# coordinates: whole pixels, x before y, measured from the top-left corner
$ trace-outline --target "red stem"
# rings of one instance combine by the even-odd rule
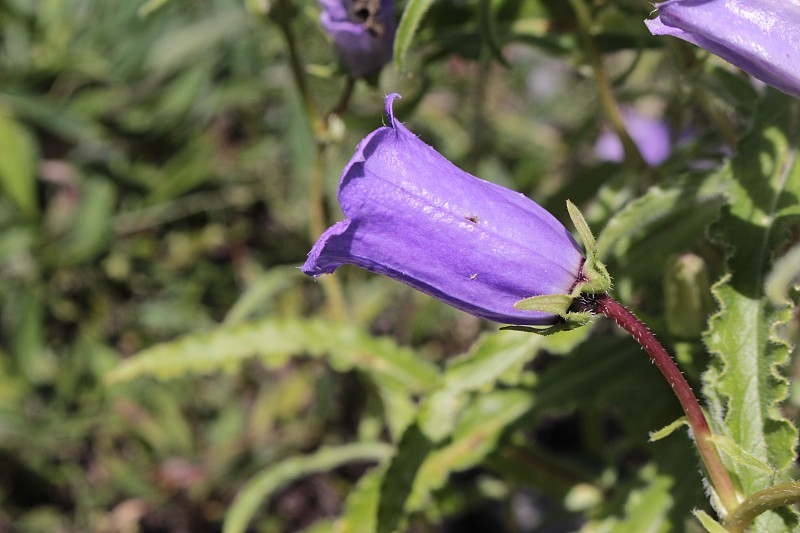
[[[707,470],[710,479],[726,512],[731,513],[738,505],[735,490],[727,471],[723,465],[715,445],[711,440],[712,434],[704,414],[688,383],[672,358],[648,328],[623,306],[605,293],[596,299],[596,311],[612,319],[621,327],[631,334],[636,341],[641,345],[665,377],[675,393],[685,413],[694,436],[698,450]]]

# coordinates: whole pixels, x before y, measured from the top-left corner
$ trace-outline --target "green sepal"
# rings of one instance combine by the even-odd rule
[[[500,329],[504,331],[508,330],[515,331],[525,331],[539,335],[551,335],[560,331],[567,331],[584,326],[590,322],[594,317],[593,313],[585,312],[569,312],[564,315],[559,315],[563,320],[557,322],[551,326],[504,326]]]
[[[599,294],[606,293],[611,287],[612,281],[604,264],[600,261],[595,238],[580,211],[571,201],[567,200],[567,208],[571,219],[585,248],[586,254],[586,259],[583,266],[582,273],[584,280],[577,284],[573,291],[573,296],[583,293],[590,294]]]
[[[543,329],[539,328],[532,328],[536,333],[550,334],[559,331],[563,331],[573,329],[585,325],[592,318],[593,314],[587,311],[569,311],[577,295],[552,294],[554,295],[543,295],[527,298],[519,301],[514,304],[514,308],[519,310],[536,311],[556,315],[562,318],[562,321]]]
[[[573,296],[562,294],[545,295],[535,296],[523,299],[516,302],[513,307],[518,310],[543,312],[556,315],[563,316],[567,313],[574,300]]]
[[[517,301],[513,307],[518,310],[535,311],[559,316],[561,320],[554,325],[542,327],[526,326],[510,326],[501,329],[521,330],[545,335],[577,328],[587,324],[594,315],[591,311],[570,311],[573,307],[577,298],[584,294],[604,294],[611,288],[611,279],[605,267],[598,257],[596,241],[582,214],[574,204],[567,199],[568,211],[586,250],[586,259],[580,273],[581,279],[575,286],[570,294],[554,294],[534,296]]]

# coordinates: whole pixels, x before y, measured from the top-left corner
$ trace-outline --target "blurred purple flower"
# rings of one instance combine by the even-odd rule
[[[706,49],[747,72],[762,81],[796,97],[800,97],[800,4],[795,0],[671,0],[655,5],[659,13],[657,19],[644,21],[653,35],[672,35]]]
[[[354,78],[363,77],[375,73],[391,60],[396,27],[394,15],[394,0],[319,0],[322,7],[320,18],[323,27],[333,38],[341,61]]]
[[[547,211],[520,193],[477,178],[461,170],[419,139],[393,116],[392,103],[398,95],[392,94],[385,98],[389,124],[376,130],[363,139],[342,174],[338,195],[346,219],[335,224],[319,238],[302,269],[305,274],[315,276],[332,272],[343,264],[351,264],[397,280],[471,314],[498,322],[521,325],[546,325],[556,322],[556,316],[541,312],[516,310],[513,303],[530,296],[550,294],[569,294],[581,277],[582,253],[566,228]]]
[[[623,120],[628,133],[638,148],[645,162],[652,167],[657,166],[667,159],[671,152],[670,132],[665,123],[659,120],[642,116],[630,110],[622,110]],[[611,131],[604,131],[597,140],[594,148],[596,156],[601,160],[619,162],[624,161],[624,146],[616,133]]]

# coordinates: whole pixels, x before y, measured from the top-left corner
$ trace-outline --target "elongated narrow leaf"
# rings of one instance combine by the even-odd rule
[[[0,107],[0,188],[24,215],[31,216],[37,214],[36,184],[35,167],[36,157],[34,141],[29,132],[9,114]]]
[[[400,72],[405,72],[407,55],[414,38],[424,16],[435,0],[410,0],[407,4],[400,20],[396,34],[394,45],[394,59],[396,67]]]
[[[79,212],[68,234],[64,240],[63,249],[59,251],[61,261],[67,263],[80,264],[94,259],[104,250],[111,235],[111,220],[117,197],[117,191],[111,183],[105,180],[93,178],[86,180],[83,188]]]
[[[269,308],[270,303],[276,294],[288,287],[302,277],[302,273],[296,268],[281,266],[272,269],[260,276],[252,283],[231,308],[226,315],[224,322],[229,325],[242,322],[264,308]]]
[[[615,517],[608,519],[597,529],[611,531],[618,533],[656,533],[668,530],[669,523],[667,514],[673,503],[672,493],[674,486],[674,481],[672,477],[666,474],[654,474],[649,470],[653,470],[651,464],[649,468],[644,468],[644,475],[650,478],[645,486],[631,491],[625,506],[625,516],[621,520]]]
[[[430,439],[438,442],[451,432],[457,421],[460,408],[467,399],[467,393],[493,385],[506,370],[521,362],[529,360],[537,353],[537,349],[544,341],[544,337],[524,332],[508,331],[501,331],[484,334],[466,354],[451,362],[437,383],[436,390],[427,397],[422,406],[419,418],[421,428]]]
[[[755,123],[748,137],[743,140],[728,172],[723,177],[729,188],[730,204],[714,228],[713,235],[728,251],[728,272],[714,285],[713,292],[719,304],[719,311],[712,319],[703,340],[714,357],[710,368],[704,376],[704,391],[712,408],[716,429],[731,438],[735,444],[754,458],[768,465],[780,475],[794,462],[797,439],[796,428],[781,414],[778,404],[787,397],[787,382],[780,372],[790,356],[790,348],[775,335],[775,328],[791,317],[790,305],[770,303],[765,297],[764,283],[771,267],[771,255],[788,237],[787,225],[800,218],[800,162],[797,157],[798,129],[797,101],[771,91],[759,107]],[[733,458],[733,467],[746,495],[767,487],[774,481],[769,474]],[[789,531],[793,526],[784,515],[768,512],[756,519],[755,531]]]
[[[712,518],[705,512],[701,510],[695,510],[694,513],[695,517],[699,520],[708,533],[729,533],[727,529],[726,529]]]
[[[502,53],[502,46],[498,38],[495,27],[494,16],[492,9],[492,0],[479,0],[478,11],[479,28],[482,37],[494,57],[503,65],[507,67],[509,66]]]
[[[800,244],[796,244],[778,260],[776,262],[766,282],[766,292],[768,296],[774,303],[779,304],[787,300],[792,287],[800,283]]]
[[[227,513],[223,529],[223,533],[245,533],[248,524],[261,505],[266,502],[272,493],[294,480],[318,472],[327,471],[348,463],[356,461],[368,462],[379,461],[388,458],[391,452],[390,446],[382,443],[359,443],[338,447],[323,448],[308,456],[290,458],[266,470],[252,478],[241,490]]]
[[[602,260],[624,255],[629,246],[630,237],[648,226],[668,220],[675,220],[695,215],[701,206],[710,205],[721,205],[722,195],[721,187],[717,175],[712,175],[703,180],[691,179],[685,177],[668,186],[651,188],[644,195],[629,203],[607,223],[598,237],[598,254]]]
[[[371,533],[376,531],[376,520],[381,484],[385,472],[384,468],[376,468],[364,475],[349,494],[345,503],[345,507],[341,517],[335,522],[333,531],[340,533]]]
[[[412,425],[406,431],[398,444],[396,453],[390,462],[381,484],[377,518],[377,525],[376,532],[381,533],[391,533],[402,529],[406,518],[406,502],[415,479],[421,466],[435,446],[416,425]]]
[[[385,382],[403,388],[410,393],[426,390],[434,382],[437,372],[433,365],[416,356],[412,350],[399,346],[390,338],[376,338],[357,326],[332,322],[320,319],[284,318],[269,318],[258,321],[231,325],[222,325],[210,331],[191,334],[173,341],[157,345],[138,353],[123,362],[105,377],[111,384],[143,376],[151,376],[163,380],[194,373],[207,373],[238,368],[243,361],[258,355],[269,367],[277,368],[284,365],[291,355],[304,354],[318,357],[327,356],[330,363],[336,370],[345,371],[357,368]]]
[[[406,504],[406,511],[420,511],[428,505],[431,493],[444,486],[452,473],[465,470],[481,463],[496,447],[505,430],[532,408],[534,403],[533,395],[529,391],[513,390],[494,391],[494,392],[476,397],[469,405],[453,432],[452,441],[445,446],[429,454],[414,480],[413,488]],[[387,477],[387,483],[392,483],[391,479]]]
[[[300,354],[326,358],[333,368],[343,372],[356,369],[366,373],[373,379],[384,405],[388,427],[394,440],[399,439],[416,414],[416,404],[410,395],[425,391],[433,385],[438,371],[433,365],[416,356],[412,350],[399,346],[389,338],[376,338],[357,326],[316,319],[307,320],[298,318],[267,318],[256,322],[224,324],[210,331],[192,334],[167,343],[157,345],[138,353],[123,362],[106,376],[107,383],[114,383],[142,376],[150,376],[164,380],[196,373],[207,373],[238,368],[245,361],[258,355],[268,367],[277,368],[284,366],[291,356]]]

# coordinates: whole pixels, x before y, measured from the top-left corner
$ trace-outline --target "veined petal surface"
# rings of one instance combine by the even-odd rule
[[[396,279],[464,311],[493,321],[523,325],[547,325],[556,321],[556,316],[538,312],[515,310],[514,303],[527,297],[546,294],[569,294],[580,278],[583,256],[574,240],[564,226],[547,211],[523,195],[464,172],[418,138],[394,117],[391,103],[397,95],[389,95],[385,101],[389,124],[371,133],[360,143],[354,156],[344,170],[339,187],[339,200],[346,218],[327,230],[312,249],[302,271],[310,275],[329,273],[347,263]]]

